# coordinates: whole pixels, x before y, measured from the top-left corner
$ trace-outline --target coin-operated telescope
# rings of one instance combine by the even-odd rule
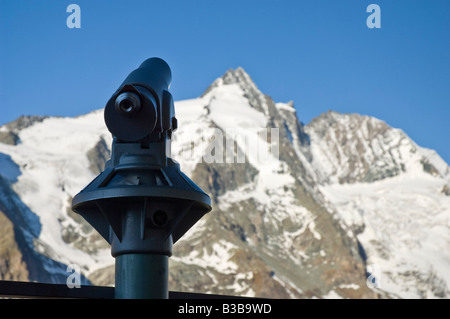
[[[211,210],[211,199],[194,182],[181,172],[179,164],[171,158],[171,136],[177,128],[173,99],[168,90],[171,82],[171,71],[166,62],[158,58],[151,58],[144,61],[136,70],[132,71],[107,103],[104,112],[106,126],[113,136],[111,159],[107,163],[104,171],[92,181],[89,185],[73,198],[72,205],[73,210],[89,222],[111,245],[112,256],[116,258],[115,279],[115,298],[168,298],[168,258],[172,255],[172,245],[205,214]]]

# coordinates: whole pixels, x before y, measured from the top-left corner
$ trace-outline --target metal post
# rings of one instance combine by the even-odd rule
[[[181,172],[179,164],[171,158],[170,147],[173,133],[178,126],[172,97],[168,90],[171,82],[171,71],[166,62],[158,58],[151,58],[143,62],[136,70],[132,71],[106,104],[104,116],[106,125],[113,136],[111,159],[107,163],[104,171],[72,199],[72,209],[87,220],[111,245],[111,255],[116,258],[116,276],[115,297],[129,299],[168,298],[168,258],[172,255],[172,245],[205,214],[211,210],[211,199],[191,180]]]
[[[168,299],[168,256],[152,254],[125,254],[116,257],[115,290],[115,299]]]

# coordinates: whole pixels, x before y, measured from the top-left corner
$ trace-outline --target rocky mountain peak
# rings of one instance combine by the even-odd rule
[[[0,143],[12,145],[16,145],[20,143],[20,139],[18,135],[20,131],[29,127],[36,123],[41,122],[49,116],[21,116],[21,117],[0,127]]]
[[[227,85],[228,84],[238,84],[248,86],[256,86],[250,76],[242,67],[239,67],[235,69],[230,69],[226,71],[222,77],[221,77],[223,81],[223,84]]]
[[[318,177],[318,181],[325,182],[352,183],[361,182],[372,182],[389,177],[397,176],[408,171],[420,171],[443,177],[448,173],[448,166],[440,157],[429,150],[422,148],[412,141],[402,130],[391,127],[385,122],[373,117],[357,114],[343,114],[333,111],[329,111],[313,119],[305,128],[306,132],[314,142],[311,150],[318,171],[327,172],[328,180]]]
[[[221,77],[215,80],[204,92],[201,97],[205,97],[209,96],[214,97],[214,91],[219,90],[228,86],[232,85],[236,85],[241,90],[243,95],[249,102],[250,106],[254,108],[258,111],[260,111],[267,115],[269,112],[266,97],[258,88],[250,76],[242,67],[239,67],[235,69],[230,69],[224,73]]]

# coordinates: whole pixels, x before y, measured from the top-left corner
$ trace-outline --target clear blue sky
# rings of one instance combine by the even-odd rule
[[[168,62],[173,72],[172,94],[176,100],[198,97],[216,77],[220,77],[227,69],[242,66],[251,76],[261,90],[278,102],[294,101],[301,121],[307,123],[313,118],[330,109],[340,112],[370,115],[386,121],[389,125],[402,129],[421,146],[435,149],[449,163],[450,157],[450,0],[341,0],[282,1],[250,0],[117,1],[81,0],[0,0],[0,125],[23,114],[74,116],[104,107],[107,100],[129,72],[147,58],[157,55]],[[68,29],[66,7],[73,2],[81,7],[81,29]],[[366,7],[373,2],[381,7],[381,29],[368,29]]]

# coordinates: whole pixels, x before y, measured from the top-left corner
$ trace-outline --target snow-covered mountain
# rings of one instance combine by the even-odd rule
[[[325,113],[304,127],[291,103],[277,103],[261,92],[243,68],[226,71],[199,98],[176,102],[175,106],[179,127],[173,136],[172,157],[181,163],[181,169],[212,197],[213,209],[176,244],[170,262],[169,289],[174,290],[279,298],[315,297],[320,298],[401,298],[450,297],[450,174],[448,165],[433,151],[418,146],[404,133],[375,118],[353,114]],[[71,199],[104,168],[112,141],[103,119],[103,109],[74,118],[23,117],[0,128],[0,278],[65,283],[67,265],[75,263],[80,266],[86,283],[109,285],[114,283],[114,262],[107,243],[79,216],[70,210]]]
[[[378,286],[390,296],[408,298],[450,297],[450,248],[450,195],[449,190],[450,172],[448,166],[435,151],[423,148],[416,144],[401,130],[391,128],[384,122],[374,118],[358,115],[345,115],[329,112],[313,120],[306,128],[306,132],[311,138],[311,148],[315,178],[318,182],[320,191],[332,205],[347,229],[355,234],[365,250],[366,263],[371,266],[378,275]]]

